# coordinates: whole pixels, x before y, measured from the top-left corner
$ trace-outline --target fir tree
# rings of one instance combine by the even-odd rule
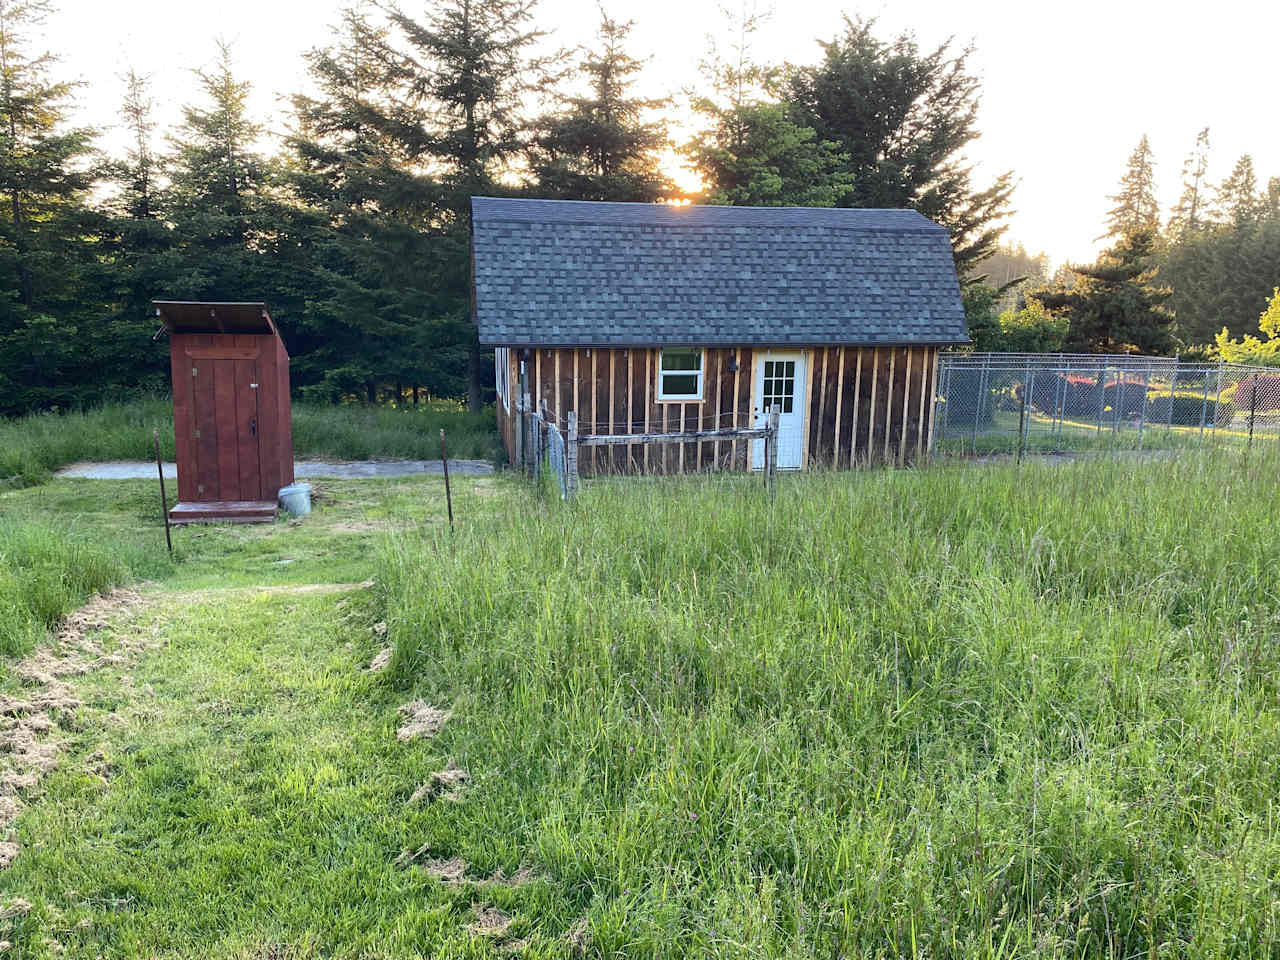
[[[1215,215],[1219,221],[1229,226],[1240,227],[1256,223],[1266,210],[1266,201],[1260,195],[1252,157],[1245,153],[1238,160],[1229,177],[1218,186],[1215,195]]]
[[[73,396],[81,370],[93,361],[74,347],[77,325],[96,314],[96,305],[88,292],[94,289],[95,251],[89,241],[94,221],[84,202],[94,180],[88,169],[93,131],[66,126],[66,116],[75,84],[53,80],[50,73],[57,60],[50,54],[32,52],[33,37],[50,11],[42,0],[0,0],[0,414],[62,402]]]
[[[532,25],[536,0],[434,0],[425,19],[418,21],[392,6],[388,16],[400,35],[379,48],[387,71],[386,83],[403,88],[407,108],[397,135],[414,162],[439,171],[450,230],[454,230],[451,253],[444,262],[440,280],[454,302],[453,312],[459,323],[473,319],[470,277],[471,196],[500,192],[499,178],[524,150],[528,123],[524,113],[526,99],[545,93],[550,80],[548,72],[551,58],[536,56],[532,50],[544,34]],[[473,325],[470,334],[470,364],[469,405],[474,409],[481,405],[483,389],[492,377],[491,364],[486,366]]]
[[[130,69],[124,78],[125,89],[119,117],[129,138],[124,158],[104,165],[104,179],[115,189],[104,204],[100,245],[104,253],[103,287],[108,319],[101,327],[95,354],[132,387],[162,392],[167,386],[167,358],[162,345],[151,341],[156,324],[149,304],[169,288],[175,263],[171,255],[173,237],[166,221],[168,211],[163,183],[166,159],[154,149],[154,103],[147,78]]]
[[[1205,209],[1207,205],[1205,196],[1209,149],[1209,128],[1205,127],[1197,136],[1194,148],[1184,162],[1182,170],[1183,189],[1169,221],[1169,234],[1175,238],[1194,233],[1201,229],[1206,221]]]
[[[440,184],[417,169],[402,134],[411,123],[401,109],[398,86],[391,85],[378,52],[388,41],[388,28],[372,22],[367,7],[345,10],[335,44],[308,53],[305,60],[320,96],[294,96],[295,128],[287,143],[295,158],[291,181],[306,210],[313,284],[300,325],[299,381],[307,393],[329,399],[355,392],[375,400],[378,383],[397,382],[452,397],[465,389],[466,333],[459,321],[454,300],[445,295],[434,265],[457,254],[439,225],[446,214]]]
[[[659,167],[658,153],[669,144],[665,123],[645,119],[653,111],[668,104],[670,100],[638,98],[628,95],[645,63],[626,54],[625,45],[633,23],[611,19],[602,6],[596,48],[582,48],[577,70],[590,82],[587,96],[561,96],[561,109],[539,122],[528,153],[533,188],[540,197],[606,201],[654,202],[674,189]]]
[[[779,70],[755,62],[750,54],[751,37],[763,23],[763,17],[744,8],[731,21],[731,42],[728,57],[713,48],[701,68],[712,94],[691,96],[691,105],[707,124],[681,151],[706,184],[707,198],[713,203],[766,206],[836,206],[846,199],[852,187],[852,177],[842,169],[846,159],[834,142],[819,140],[812,128],[795,122],[790,108],[772,98],[780,77]]]
[[[954,53],[946,43],[930,51],[921,51],[913,35],[905,33],[886,43],[874,36],[875,20],[846,19],[843,34],[822,45],[823,59],[816,66],[792,68],[786,74],[786,100],[794,108],[796,122],[815,129],[817,141],[832,141],[846,158],[841,168],[852,177],[852,191],[841,203],[861,207],[910,207],[945,226],[951,234],[957,268],[963,277],[995,250],[1010,211],[1013,177],[1004,173],[984,188],[976,187],[964,150],[980,136],[977,127],[979,81],[968,69],[969,47]]]
[[[1154,160],[1148,139],[1145,133],[1128,159],[1125,173],[1121,180],[1119,192],[1108,198],[1115,204],[1107,215],[1108,230],[1103,237],[1121,237],[1156,229],[1159,224],[1159,205],[1155,197]]]
[[[1165,308],[1171,291],[1155,285],[1156,273],[1153,258],[1157,234],[1150,228],[1126,234],[1092,266],[1073,268],[1078,278],[1072,289],[1043,291],[1034,295],[1046,309],[1068,321],[1065,349],[1072,351],[1111,353],[1134,352],[1149,354],[1167,354],[1175,345],[1171,332],[1174,316]]]

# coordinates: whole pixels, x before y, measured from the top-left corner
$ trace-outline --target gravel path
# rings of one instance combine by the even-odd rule
[[[442,462],[438,460],[394,460],[343,462],[316,460],[295,460],[295,479],[397,477],[424,473],[431,474],[442,474]],[[99,479],[147,479],[156,477],[155,463],[140,461],[117,461],[96,463],[81,462],[66,466],[56,472],[57,477]],[[493,473],[493,466],[487,461],[459,459],[449,461],[450,473],[458,475],[487,475]],[[164,463],[165,478],[177,478],[176,463]]]

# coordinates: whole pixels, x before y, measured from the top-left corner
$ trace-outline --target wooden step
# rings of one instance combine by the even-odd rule
[[[277,504],[271,501],[211,501],[209,502],[180,502],[170,509],[169,516],[170,524],[205,523],[217,522],[250,523],[271,522],[276,518]]]

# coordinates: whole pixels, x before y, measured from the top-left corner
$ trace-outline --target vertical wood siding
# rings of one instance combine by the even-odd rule
[[[754,419],[755,349],[747,347],[705,349],[702,401],[662,403],[657,402],[658,348],[530,350],[525,377],[533,404],[566,430],[568,411],[577,410],[580,433],[618,435],[750,426]],[[883,464],[907,465],[920,459],[928,448],[937,354],[933,347],[817,347],[805,350],[809,369],[805,395],[798,400],[808,408],[803,442],[809,466],[844,469]],[[673,444],[583,448],[579,465],[582,474],[661,473],[750,469],[750,442],[725,440]],[[499,429],[509,457],[515,456],[515,421],[498,406]],[[519,348],[511,349],[512,404],[519,393]],[[737,371],[729,371],[730,356],[737,359]]]

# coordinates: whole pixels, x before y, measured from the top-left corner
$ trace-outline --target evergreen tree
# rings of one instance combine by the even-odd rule
[[[157,392],[168,388],[167,357],[163,345],[151,340],[156,326],[149,303],[169,288],[174,268],[171,232],[165,221],[167,213],[163,183],[166,159],[154,150],[154,104],[147,79],[131,69],[125,77],[125,94],[119,114],[130,139],[124,158],[104,165],[104,180],[115,189],[104,203],[100,244],[103,251],[102,298],[106,306],[105,322],[98,324],[95,354],[131,388]]]
[[[692,96],[692,107],[707,124],[681,151],[706,184],[707,198],[712,203],[766,206],[836,206],[849,196],[853,178],[842,168],[846,159],[834,142],[818,140],[813,129],[795,122],[790,107],[771,98],[779,79],[779,70],[752,61],[750,39],[762,23],[762,17],[743,8],[732,23],[733,38],[728,58],[713,48],[701,69],[712,94]]]
[[[1165,307],[1171,292],[1155,285],[1156,272],[1153,259],[1157,236],[1153,229],[1145,229],[1126,234],[1092,266],[1074,268],[1079,278],[1072,289],[1043,291],[1034,295],[1046,309],[1067,321],[1065,348],[1069,351],[1108,353],[1135,352],[1160,355],[1170,353],[1175,345],[1171,332],[1173,316]]]
[[[438,226],[446,216],[440,184],[415,168],[415,156],[406,150],[404,134],[414,122],[401,110],[398,87],[391,86],[378,53],[388,42],[388,28],[372,22],[367,7],[344,10],[336,44],[310,52],[305,59],[320,96],[294,96],[295,128],[287,143],[295,158],[292,184],[305,209],[313,283],[299,328],[298,381],[307,394],[332,399],[354,391],[375,400],[378,384],[392,382],[454,397],[466,389],[466,330],[457,314],[456,296],[442,295],[437,263],[457,256],[449,234]]]
[[[172,224],[173,268],[165,295],[179,299],[238,300],[266,299],[272,306],[272,315],[289,345],[301,302],[309,293],[307,246],[290,233],[295,226],[293,209],[285,200],[279,163],[258,153],[255,146],[264,131],[248,110],[250,84],[237,78],[230,46],[221,41],[213,68],[196,70],[204,101],[183,107],[183,122],[170,139],[173,148],[169,188],[166,192],[167,216]]]
[[[1266,210],[1266,201],[1260,195],[1252,158],[1249,154],[1244,154],[1238,160],[1229,177],[1218,186],[1215,196],[1215,215],[1219,222],[1238,228],[1256,223]]]
[[[601,6],[597,48],[582,48],[577,70],[590,82],[588,95],[561,97],[561,110],[539,121],[528,153],[533,189],[542,197],[579,200],[653,202],[671,193],[674,187],[659,168],[658,153],[669,144],[665,123],[646,120],[647,115],[670,102],[664,99],[643,99],[628,95],[645,63],[626,54],[625,45],[633,23],[613,20]]]
[[[441,283],[454,302],[453,313],[459,322],[472,322],[470,271],[471,196],[501,192],[499,178],[525,150],[525,101],[547,90],[549,58],[535,56],[532,50],[544,34],[531,25],[537,0],[433,0],[425,20],[419,21],[392,7],[389,16],[399,35],[378,50],[387,69],[386,83],[403,88],[408,109],[396,133],[407,154],[417,163],[438,171],[444,189],[445,227],[452,231],[452,252],[442,264]],[[480,406],[484,389],[492,379],[492,364],[485,365],[473,325],[469,333],[470,363],[469,404],[474,409]]]
[[[1206,221],[1206,178],[1208,166],[1209,142],[1209,128],[1205,127],[1197,136],[1193,152],[1187,156],[1182,169],[1183,185],[1182,192],[1172,214],[1169,225],[1169,234],[1175,238],[1195,233],[1203,227]]]
[[[875,20],[846,18],[844,33],[822,46],[824,58],[815,66],[790,68],[786,76],[786,99],[795,110],[795,122],[814,129],[818,141],[833,141],[847,158],[842,168],[852,176],[853,190],[841,203],[862,207],[911,207],[946,227],[951,234],[957,267],[962,277],[993,252],[1003,231],[1013,187],[1012,174],[1004,173],[983,189],[973,186],[971,165],[964,159],[964,149],[979,137],[977,126],[979,82],[968,70],[969,47],[954,53],[948,43],[923,53],[912,34],[905,33],[886,43],[874,37]]]
[[[77,380],[93,360],[75,347],[77,327],[96,314],[95,305],[84,293],[94,285],[84,281],[95,271],[95,251],[89,240],[95,224],[84,202],[93,181],[87,162],[91,153],[92,130],[66,126],[66,115],[75,85],[49,77],[56,60],[50,53],[32,53],[33,37],[50,10],[42,0],[0,0],[0,414],[66,402],[77,396]]]
[[[1148,139],[1145,133],[1128,160],[1118,193],[1108,198],[1116,205],[1107,213],[1107,231],[1104,237],[1123,237],[1136,233],[1156,230],[1159,225],[1159,205],[1155,197],[1154,160]]]

